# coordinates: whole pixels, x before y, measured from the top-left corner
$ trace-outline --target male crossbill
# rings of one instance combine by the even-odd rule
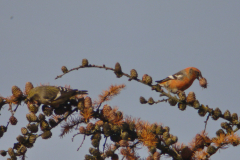
[[[162,80],[156,81],[159,85],[165,88],[170,92],[174,93],[175,94],[180,91],[183,91],[187,89],[191,86],[195,79],[201,80],[201,81],[200,85],[204,88],[207,88],[207,82],[205,78],[203,78],[200,70],[194,67],[188,67],[174,74],[169,76]]]

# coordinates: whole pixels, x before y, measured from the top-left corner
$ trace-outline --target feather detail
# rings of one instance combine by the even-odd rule
[[[71,97],[76,95],[79,94],[88,94],[86,90],[68,89],[70,88],[51,86],[39,86],[30,90],[30,91],[27,97],[27,100],[31,102],[35,101],[42,104],[49,105],[59,105],[64,103],[68,101]]]
[[[61,95],[61,91],[59,91],[56,96],[54,100],[57,100],[60,96],[61,98],[62,93]]]
[[[156,81],[154,82],[160,83],[165,82],[171,80],[175,80],[173,79],[177,80],[181,80],[184,76],[184,72],[182,71],[180,71],[176,73],[167,77],[164,79]]]

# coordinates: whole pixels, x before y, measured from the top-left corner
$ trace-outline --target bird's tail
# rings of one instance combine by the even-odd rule
[[[156,81],[154,82],[160,83],[165,82],[169,80],[171,80],[171,78],[167,77],[166,78],[161,80]]]
[[[154,81],[157,83],[161,83],[167,81],[166,79],[161,79],[163,80]]]
[[[154,81],[158,83],[159,83],[163,81],[164,80],[157,80],[159,81]]]
[[[89,94],[87,92],[89,91],[86,90],[76,90],[76,93],[79,94]]]

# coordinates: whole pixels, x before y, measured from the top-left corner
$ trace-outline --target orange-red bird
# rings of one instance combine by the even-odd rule
[[[175,94],[179,91],[183,91],[187,89],[191,86],[195,79],[203,78],[200,70],[194,67],[188,67],[174,74],[169,76],[162,80],[156,81],[159,85],[165,88],[169,91]]]

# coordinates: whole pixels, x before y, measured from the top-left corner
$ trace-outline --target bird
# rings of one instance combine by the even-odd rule
[[[71,89],[59,86],[39,86],[30,90],[27,96],[27,100],[30,102],[36,102],[42,104],[48,105],[55,106],[55,107],[65,103],[66,102],[73,96],[80,94],[88,94],[87,92],[89,91],[85,90]]]
[[[164,79],[156,81],[160,86],[165,88],[170,92],[176,94],[181,91],[183,91],[187,89],[191,86],[195,79],[203,79],[202,74],[200,70],[194,67],[188,67],[174,74],[169,76]],[[201,84],[200,85],[203,87]],[[206,83],[205,85],[207,85]],[[205,86],[204,88],[206,88]]]

